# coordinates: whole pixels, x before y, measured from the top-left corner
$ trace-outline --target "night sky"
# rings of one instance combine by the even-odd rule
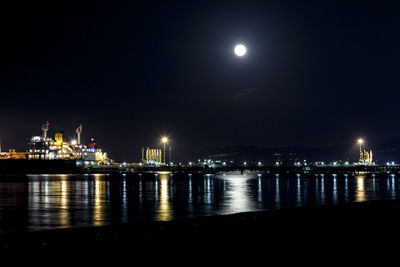
[[[62,129],[68,137],[73,137],[74,130],[82,122],[85,142],[93,135],[111,157],[118,160],[136,161],[141,145],[156,146],[161,135],[168,134],[172,140],[176,159],[186,154],[221,145],[300,146],[310,147],[341,144],[362,136],[370,140],[384,141],[400,137],[400,130],[398,102],[399,98],[400,24],[399,9],[395,1],[210,1],[195,1],[56,1],[48,2],[38,1],[3,3],[0,9],[1,57],[0,88],[1,92],[0,121],[0,135],[3,149],[14,148],[25,151],[27,137],[41,134],[40,127],[47,119],[50,123],[50,134]],[[232,53],[236,43],[245,43],[249,53],[240,59]]]

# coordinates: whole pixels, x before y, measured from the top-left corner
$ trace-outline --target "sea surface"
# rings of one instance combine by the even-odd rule
[[[165,172],[137,175],[119,175],[113,176],[101,174],[87,175],[46,175],[0,176],[0,232],[29,231],[58,228],[98,226],[136,221],[165,221],[200,216],[207,216],[296,207],[385,199],[400,199],[399,174],[387,174],[376,176],[371,174],[365,175],[340,174],[312,175],[308,174],[288,176],[268,173],[227,173],[210,175],[196,174],[173,174]]]

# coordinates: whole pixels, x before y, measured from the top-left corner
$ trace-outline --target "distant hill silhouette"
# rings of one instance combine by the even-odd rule
[[[334,146],[307,148],[309,147],[298,147],[294,146],[290,147],[264,147],[249,145],[225,146],[222,145],[216,148],[193,155],[195,159],[209,159],[225,161],[232,160],[236,162],[249,161],[255,162],[260,161],[266,164],[273,164],[277,159],[289,161],[301,161],[305,160],[310,161],[322,161],[326,162],[339,161],[346,162],[344,161],[354,162],[358,160],[359,156],[359,149],[358,144],[351,144]],[[374,161],[383,164],[388,161],[394,161],[400,164],[400,138],[385,142],[377,143],[372,142],[365,146],[366,151],[367,150],[373,149]]]

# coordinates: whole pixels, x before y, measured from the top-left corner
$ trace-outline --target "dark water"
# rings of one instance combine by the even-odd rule
[[[311,176],[299,175],[290,178],[273,174],[250,174],[229,173],[218,175],[198,175],[159,173],[136,176],[78,175],[46,175],[6,176],[0,177],[0,232],[86,226],[95,226],[139,220],[153,220],[164,221],[197,216],[229,214],[250,211],[349,202],[355,202],[379,199],[400,199],[399,175],[390,174],[381,176],[367,175],[354,176],[350,175],[325,175]]]

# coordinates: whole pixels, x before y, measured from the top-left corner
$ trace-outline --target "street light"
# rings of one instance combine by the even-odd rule
[[[165,165],[166,163],[166,145],[169,141],[167,136],[166,138],[165,136],[161,138],[161,142],[163,143],[163,151],[164,149],[163,154],[163,161]]]
[[[359,138],[357,141],[358,145],[359,143],[360,149],[360,162],[363,162],[363,157],[364,159],[362,148],[363,142],[364,144],[364,140],[363,138]]]

